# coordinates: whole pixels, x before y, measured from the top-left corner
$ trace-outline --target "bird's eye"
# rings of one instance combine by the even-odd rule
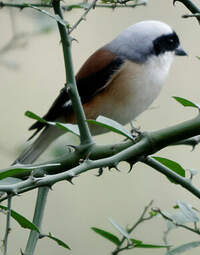
[[[174,43],[174,39],[173,38],[169,38],[168,41],[171,45],[172,44]]]

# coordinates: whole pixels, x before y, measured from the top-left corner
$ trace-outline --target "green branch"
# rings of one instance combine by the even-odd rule
[[[190,0],[174,0],[174,4],[176,2],[180,2],[185,5],[185,6],[192,14],[196,14],[195,15],[200,13],[200,8],[198,8],[198,6],[194,4],[195,3]],[[199,23],[200,23],[200,17],[197,15],[196,17]]]
[[[149,209],[152,205],[153,203],[153,199],[144,209],[141,215],[135,224],[130,228],[129,228],[127,232],[130,234],[135,230],[137,226],[147,220],[149,220],[154,216],[145,217],[146,214]],[[121,247],[127,239],[126,237],[122,237],[121,241],[120,242],[117,246],[116,248],[112,253],[112,255],[117,255],[123,248],[125,251],[126,247],[122,248]]]
[[[46,202],[49,189],[49,187],[42,187],[44,188],[40,188],[38,191],[37,199],[35,209],[33,220],[33,224],[38,227],[39,230],[41,230],[42,219],[43,219]],[[33,230],[31,230],[26,247],[24,255],[33,255],[35,250],[36,245],[40,235],[37,231]]]
[[[1,1],[0,2],[0,8],[6,7],[15,8],[23,9],[26,8],[30,8],[30,5],[25,3],[20,4],[16,3],[9,3]],[[33,4],[35,3],[31,4],[32,6],[42,8],[50,8],[53,6],[49,4]]]
[[[86,17],[89,12],[92,8],[95,8],[96,4],[96,2],[99,0],[93,0],[91,4],[87,7],[85,11],[78,20],[72,27],[69,31],[69,35],[74,29],[76,29],[79,24],[84,20],[85,20]]]
[[[140,161],[142,162],[158,171],[159,172],[163,174],[169,178],[170,178],[174,181],[179,184],[187,190],[191,192],[194,195],[199,198],[200,198],[200,190],[198,189],[192,184],[190,179],[187,179],[178,175],[167,167],[157,161],[151,157],[147,157]]]
[[[57,182],[63,180],[67,180],[71,181],[73,177],[92,169],[106,167],[116,167],[120,161],[125,161],[130,162],[130,164],[140,161],[151,166],[161,173],[174,180],[175,182],[180,184],[194,195],[200,198],[200,191],[192,185],[188,179],[182,177],[150,158],[144,158],[144,155],[148,156],[168,146],[180,141],[200,134],[200,115],[198,117],[170,127],[157,131],[145,133],[138,137],[135,142],[129,141],[115,145],[99,146],[95,145],[90,156],[90,160],[86,160],[80,165],[80,154],[76,151],[68,154],[52,162],[49,162],[49,165],[34,165],[34,167],[38,167],[38,172],[33,172],[35,177],[33,182],[29,179],[16,184],[6,185],[0,185],[0,190],[9,192],[22,193],[40,186],[52,185]],[[33,165],[27,165],[25,166],[18,166],[20,171],[16,171],[17,166],[13,167],[9,169],[1,170],[0,175],[4,173],[4,179],[7,172],[10,177],[22,178],[30,175],[33,170]],[[47,174],[47,176],[41,178],[41,170]],[[51,165],[58,161],[61,165]],[[0,201],[7,199],[4,196]]]
[[[83,150],[90,148],[93,143],[89,128],[85,120],[85,114],[83,110],[82,104],[78,93],[73,67],[71,52],[71,39],[68,34],[66,30],[66,27],[61,24],[57,22],[60,34],[63,51],[65,67],[66,79],[66,88],[70,96],[72,103],[73,108],[77,121],[79,127],[81,144],[83,146]],[[59,16],[62,20],[63,19],[62,10],[61,12],[60,4],[60,0],[53,0],[52,3],[55,14]]]
[[[7,216],[6,225],[6,229],[4,238],[3,243],[3,254],[6,255],[7,255],[8,238],[8,236],[10,232],[11,228],[10,230],[10,226],[11,210],[11,206],[12,196],[8,195],[8,203],[7,208],[8,208],[6,212]]]
[[[9,3],[2,1],[0,1],[0,8],[8,7],[9,8],[17,8],[21,9],[30,8],[30,5],[34,7],[43,8],[51,8],[53,7],[52,4],[42,4],[28,3],[30,4],[22,3],[21,4],[15,3]],[[137,0],[135,4],[123,4],[115,3],[101,4],[97,4],[96,3],[95,8],[109,8],[113,9],[118,8],[134,8],[138,6],[145,6],[147,2],[147,1],[144,0],[144,1],[137,2]],[[82,3],[66,5],[62,5],[61,7],[63,11],[71,11],[74,9],[87,9],[90,4],[84,2]]]
[[[199,235],[200,235],[200,230],[198,229],[194,229],[190,227],[189,227],[186,225],[178,223],[173,219],[169,217],[165,214],[158,208],[153,208],[152,211],[154,211],[156,213],[160,214],[164,219],[169,221],[173,223],[175,226],[183,228]]]

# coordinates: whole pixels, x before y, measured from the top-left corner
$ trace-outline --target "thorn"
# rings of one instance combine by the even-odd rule
[[[66,181],[73,185],[75,184],[72,182],[73,177],[68,177],[68,179],[66,179]]]
[[[130,162],[128,162],[130,167],[128,171],[129,174],[132,170],[134,163]]]
[[[21,255],[25,255],[22,250],[20,247],[20,251]]]
[[[49,185],[49,188],[52,192],[53,190],[53,185]]]
[[[108,167],[109,171],[113,168],[119,172],[120,172],[119,168],[117,167],[118,163],[114,163],[113,165],[109,166]]]
[[[66,182],[67,181],[73,185],[75,184],[72,182],[73,178],[77,177],[79,175],[74,175],[74,173],[70,173],[68,177],[66,178]]]
[[[84,163],[85,159],[79,159],[79,164],[80,164]]]
[[[102,167],[98,169],[98,174],[95,175],[98,177],[99,177],[103,175],[103,170],[104,172],[103,167]]]
[[[78,40],[76,38],[72,37],[69,38],[69,39],[71,43],[74,41],[78,43]]]
[[[135,136],[135,138],[143,133],[140,131],[141,127],[135,128],[133,125],[131,130],[132,131],[130,131],[134,138]],[[135,133],[135,134],[134,135],[134,133]]]
[[[131,172],[134,165],[135,164],[137,163],[137,160],[130,160],[126,162],[129,164],[130,168],[128,172],[129,174]]]
[[[18,196],[18,191],[15,189],[13,189],[12,192],[14,195]]]

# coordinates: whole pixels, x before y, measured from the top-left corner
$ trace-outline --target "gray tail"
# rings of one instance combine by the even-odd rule
[[[42,132],[36,140],[31,144],[28,147],[13,163],[12,165],[19,163],[22,164],[30,164],[36,161],[39,157],[48,147],[51,143],[64,133],[64,131],[57,127],[53,126],[47,126]]]

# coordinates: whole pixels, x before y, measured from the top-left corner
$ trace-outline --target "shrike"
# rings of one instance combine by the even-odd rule
[[[179,38],[173,29],[168,25],[159,21],[142,21],[131,26],[122,32],[113,40],[98,50],[92,55],[88,59],[81,68],[76,77],[77,86],[79,93],[87,119],[95,119],[100,115],[113,119],[123,125],[133,120],[140,114],[149,107],[149,106],[158,95],[168,74],[174,55],[183,56],[187,55],[180,45]],[[29,129],[36,130],[35,134],[43,130],[39,136],[19,157],[15,162],[24,163],[33,163],[54,140],[64,133],[64,131],[54,126],[50,126],[40,122],[35,122]],[[68,93],[63,88],[44,118],[49,121],[57,121],[67,123],[76,123],[71,102]],[[95,124],[91,128],[91,134],[96,135],[106,131]]]

